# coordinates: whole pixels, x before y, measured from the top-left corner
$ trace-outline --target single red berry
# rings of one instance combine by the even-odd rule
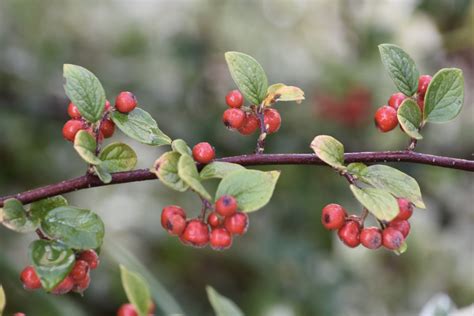
[[[208,215],[207,222],[210,226],[214,228],[220,226],[222,222],[217,213],[218,212],[212,212]]]
[[[393,130],[398,124],[397,111],[393,108],[385,105],[381,107],[376,111],[374,119],[376,127],[382,132],[387,132]]]
[[[104,138],[108,138],[112,137],[115,131],[115,125],[113,121],[109,119],[107,119],[101,123],[100,130]]]
[[[398,93],[392,94],[388,101],[388,105],[396,110],[398,110],[399,107],[406,98],[406,97],[403,93],[399,92]]]
[[[175,205],[167,205],[169,206],[165,206],[162,210],[161,217],[161,224],[164,229],[168,229],[170,225],[169,221],[173,215],[179,215],[184,218],[186,218],[186,214],[184,210],[179,206]]]
[[[203,247],[207,245],[209,241],[209,230],[208,225],[197,219],[189,220],[180,238],[183,243],[187,245],[191,245],[195,247]]]
[[[222,120],[226,127],[230,129],[238,129],[242,127],[244,123],[245,117],[246,117],[245,112],[240,109],[235,108],[231,108],[224,111],[222,118]]]
[[[76,282],[77,282],[83,279],[88,275],[89,271],[89,265],[86,261],[82,260],[77,260],[74,266],[69,275]]]
[[[246,113],[244,121],[242,125],[238,130],[240,134],[247,136],[252,134],[258,129],[259,125],[259,121],[255,114],[253,113]]]
[[[402,198],[398,198],[397,200],[399,208],[399,212],[395,219],[406,220],[407,220],[412,216],[413,210],[413,204],[409,201],[406,199]]]
[[[417,98],[417,104],[419,107],[421,112],[423,112],[424,108],[424,96],[418,95]]]
[[[326,229],[332,230],[336,230],[342,227],[345,223],[345,219],[347,215],[346,211],[341,205],[335,204],[327,204],[322,210],[322,215],[321,219],[322,223]]]
[[[115,106],[118,111],[122,113],[128,113],[132,111],[136,108],[137,104],[137,100],[134,94],[130,92],[126,91],[122,91],[124,92],[120,92],[115,101]]]
[[[277,132],[279,129],[281,125],[281,117],[278,111],[275,109],[269,108],[271,109],[266,109],[264,112],[264,123],[266,127],[267,131],[267,134],[271,134]]]
[[[133,305],[129,303],[122,305],[117,312],[117,316],[138,316],[138,314]]]
[[[57,295],[62,295],[67,293],[71,291],[75,285],[73,279],[69,276],[68,276],[52,290],[51,293]]]
[[[16,312],[18,313],[14,313],[13,316],[26,316],[26,314],[21,312]]]
[[[401,232],[404,238],[406,238],[408,235],[410,231],[411,226],[409,222],[406,220],[395,219],[388,224],[388,226],[393,228]]]
[[[248,228],[249,223],[249,219],[247,214],[242,212],[236,212],[236,213],[224,219],[224,225],[227,230],[228,231],[232,234],[236,234],[241,235],[245,234]]]
[[[338,231],[338,235],[340,239],[343,243],[349,247],[353,248],[357,247],[360,243],[360,225],[356,221],[348,220]]]
[[[232,90],[227,94],[225,98],[226,102],[227,105],[232,108],[240,108],[243,104],[243,96],[239,90]]]
[[[233,214],[237,211],[237,201],[234,196],[228,195],[223,195],[217,200],[215,204],[215,208],[216,212],[225,217],[229,216]]]
[[[109,100],[106,100],[104,108],[104,111],[110,111],[112,108],[110,103]]]
[[[215,157],[215,151],[213,147],[207,142],[203,142],[196,144],[193,148],[192,152],[194,160],[200,163],[206,164],[212,161]]]
[[[171,215],[171,216],[167,223],[167,228],[166,228],[169,234],[178,236],[182,234],[186,226],[186,218],[178,214],[173,214],[175,215]]]
[[[364,228],[361,230],[360,237],[360,241],[363,246],[369,249],[375,249],[379,248],[382,244],[382,232],[379,228],[375,227],[367,227],[369,228]]]
[[[80,253],[77,259],[80,260],[86,261],[89,265],[90,269],[93,270],[97,268],[99,266],[100,262],[98,254],[92,249],[88,249],[90,250],[86,250]]]
[[[403,234],[398,230],[394,228],[390,227],[388,227],[383,230],[382,234],[383,246],[388,249],[395,250],[399,248],[403,244],[404,240]]]
[[[74,292],[82,293],[89,287],[91,279],[89,274],[86,274],[86,275],[83,279],[76,281],[74,286],[73,289]]]
[[[81,117],[81,115],[78,108],[71,102],[70,102],[68,106],[67,112],[69,116],[73,119],[80,119]]]
[[[80,120],[76,120],[72,119],[67,121],[63,127],[62,132],[64,138],[69,141],[74,142],[75,137],[78,132],[82,129],[83,129],[83,124]]]
[[[232,243],[232,236],[230,232],[225,228],[213,228],[210,234],[210,245],[212,249],[217,250],[224,250],[230,248],[230,247]]]
[[[35,271],[33,266],[28,266],[23,269],[23,270],[20,275],[20,279],[23,284],[24,288],[28,290],[33,290],[41,288],[41,283],[39,278]]]
[[[418,86],[418,95],[424,97],[430,82],[431,82],[432,78],[431,76],[427,75],[422,75],[419,77]]]

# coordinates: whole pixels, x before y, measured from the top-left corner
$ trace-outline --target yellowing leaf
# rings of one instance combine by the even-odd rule
[[[294,101],[299,104],[305,99],[303,90],[297,87],[293,86],[288,86],[282,83],[278,83],[270,86],[267,90],[267,95],[264,101],[264,105],[267,106],[279,101]]]

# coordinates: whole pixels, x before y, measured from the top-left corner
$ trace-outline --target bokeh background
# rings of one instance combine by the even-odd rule
[[[472,91],[474,70],[474,5],[470,0],[344,1],[279,0],[237,1],[122,1],[0,0],[0,195],[11,194],[83,174],[86,168],[71,146],[61,138],[61,127],[67,119],[67,100],[63,91],[62,64],[75,63],[92,70],[101,80],[111,101],[121,89],[135,92],[141,106],[156,118],[162,130],[174,138],[182,138],[192,144],[205,140],[215,145],[219,157],[253,152],[255,139],[227,131],[221,122],[225,93],[234,87],[222,54],[232,49],[253,55],[264,67],[271,83],[282,82],[304,88],[307,99],[299,105],[289,103],[277,105],[284,119],[280,132],[267,140],[268,153],[310,152],[308,145],[317,134],[331,134],[343,142],[347,151],[404,149],[409,139],[398,129],[385,135],[377,132],[371,121],[376,108],[385,103],[395,88],[379,60],[377,45],[386,41],[398,44],[411,54],[422,73],[433,75],[440,67],[462,67],[466,82],[465,106],[458,119],[448,124],[427,126],[417,151],[471,159],[474,149],[474,112]],[[71,204],[97,211],[106,223],[107,237],[102,254],[102,267],[92,272],[92,285],[83,297],[73,294],[61,297],[23,290],[18,278],[20,270],[28,264],[27,249],[35,235],[21,235],[0,227],[0,280],[7,294],[7,315],[20,310],[29,315],[113,315],[126,298],[119,279],[118,263],[124,263],[147,275],[157,304],[157,314],[213,315],[204,289],[207,283],[235,301],[247,315],[283,316],[306,315],[444,315],[437,313],[474,303],[474,188],[472,174],[427,166],[400,164],[396,165],[419,180],[428,209],[415,211],[407,254],[398,257],[384,250],[348,249],[320,224],[320,210],[325,204],[336,201],[355,213],[361,211],[344,180],[328,168],[313,166],[275,166],[283,171],[272,201],[262,210],[252,214],[250,228],[246,236],[236,239],[231,250],[223,252],[185,247],[165,233],[158,223],[162,206],[179,203],[191,214],[199,213],[200,201],[191,193],[177,194],[156,181],[113,186],[67,194]],[[118,132],[116,137],[135,147],[139,155],[139,167],[148,168],[164,149],[147,147],[126,138]]]

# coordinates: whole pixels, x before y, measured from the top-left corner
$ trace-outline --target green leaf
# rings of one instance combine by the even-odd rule
[[[210,286],[206,286],[207,295],[210,302],[214,310],[216,316],[244,316],[244,314],[238,307],[235,303],[228,298],[218,293],[214,288]]]
[[[80,66],[69,64],[65,64],[63,68],[63,74],[66,79],[66,82],[64,86],[65,92],[69,98],[77,107],[82,116],[88,121],[94,123],[98,121],[102,116],[105,106],[106,99],[104,90],[98,78],[90,71]]]
[[[410,201],[418,208],[425,208],[421,193],[420,188],[416,180],[410,176],[394,168],[383,165],[373,165],[368,167],[366,173],[361,179],[363,181],[370,184],[375,187],[385,190],[397,197],[404,198]]]
[[[186,191],[190,187],[178,176],[178,162],[180,157],[180,153],[170,151],[163,154],[160,158],[156,160],[152,169],[151,168],[151,172],[154,172],[161,182],[170,188],[180,192]]]
[[[183,155],[179,158],[178,167],[178,174],[181,179],[187,184],[188,184],[191,189],[196,192],[202,197],[208,200],[212,199],[210,195],[201,183],[201,180],[195,163],[192,157],[188,155]]]
[[[268,85],[268,81],[265,73],[261,65],[252,57],[246,54],[238,52],[225,52],[225,58],[231,75],[235,83],[246,99],[250,101],[253,104],[260,104],[264,99],[266,95]]]
[[[75,262],[75,255],[73,251],[65,246],[55,241],[41,240],[37,240],[30,243],[29,252],[30,259],[41,281],[42,286],[46,291],[50,291],[58,285],[69,273],[72,269]]]
[[[101,163],[101,160],[97,157],[95,153],[96,149],[96,141],[94,137],[85,130],[81,130],[76,134],[74,142],[74,148],[84,161],[88,163],[93,165],[97,165]]]
[[[62,206],[67,206],[68,204],[67,200],[62,196],[60,195],[33,202],[30,206],[29,212],[32,218],[38,219],[38,221],[43,220],[47,213],[53,209]]]
[[[216,196],[216,202],[222,195],[233,195],[237,200],[239,209],[245,212],[250,212],[255,211],[265,206],[270,200],[274,191],[275,186],[280,175],[280,171],[272,171],[266,172],[255,170],[249,170],[245,169],[232,172],[225,176],[220,183],[217,189]]]
[[[330,136],[326,135],[320,135],[314,138],[310,146],[314,151],[319,158],[326,163],[336,169],[341,170],[345,170],[344,163],[344,145],[334,138]]]
[[[5,308],[6,304],[6,299],[3,287],[4,286],[0,285],[0,316],[3,315],[3,312]]]
[[[246,169],[242,166],[238,164],[231,163],[225,162],[217,162],[217,161],[206,165],[201,171],[200,174],[201,179],[205,180],[215,178],[222,178],[229,174],[230,173],[238,170],[242,170]]]
[[[177,140],[173,140],[171,144],[172,150],[179,153],[179,154],[183,155],[187,154],[188,155],[192,155],[192,151],[185,141],[181,139],[175,139]]]
[[[448,69],[442,69],[434,75],[428,87],[424,101],[424,120],[427,121],[437,123],[443,123],[452,120],[460,113],[464,100],[464,79],[462,71],[456,68],[450,68]]]
[[[112,143],[105,147],[100,153],[99,157],[102,161],[100,167],[105,169],[109,172],[116,172],[129,171],[134,169],[137,163],[137,156],[133,149],[129,146],[123,143]]]
[[[418,105],[411,99],[406,99],[400,106],[397,111],[398,120],[403,130],[406,134],[412,138],[419,140],[423,138],[423,137],[419,132],[422,120],[422,114],[420,109]]]
[[[104,224],[98,215],[91,211],[69,206],[62,206],[50,211],[45,217],[41,225],[42,229],[46,235],[61,242],[71,248],[80,250],[81,249],[93,249],[98,248],[102,245],[105,231]]]
[[[395,198],[388,192],[384,190],[376,188],[366,188],[360,189],[354,185],[350,185],[350,188],[358,201],[370,212],[379,220],[390,221],[398,215],[399,209],[398,204]]]
[[[152,303],[151,300],[150,290],[146,281],[141,275],[135,272],[130,271],[122,265],[120,265],[122,285],[124,289],[128,299],[131,304],[133,304],[139,316],[146,316],[150,305]]]
[[[357,178],[359,178],[365,174],[367,169],[367,167],[366,165],[362,163],[357,162],[355,163],[350,163],[347,167],[347,172],[348,172]]]
[[[24,233],[35,231],[39,224],[39,219],[35,218],[29,218],[25,209],[24,208],[22,203],[16,199],[13,198],[5,200],[2,213],[2,224],[6,227],[12,230],[17,232]]]
[[[419,72],[413,60],[404,50],[397,46],[392,44],[380,44],[379,48],[381,59],[386,69],[399,91],[408,96],[414,95],[418,87]]]
[[[111,118],[120,130],[128,136],[142,143],[155,146],[159,146],[166,145],[171,143],[171,139],[160,130],[156,122],[149,113],[139,108],[134,109],[131,113],[125,114],[116,111],[112,113]]]
[[[107,169],[108,168],[105,168],[103,164],[99,164],[101,165],[97,165],[93,166],[94,173],[96,174],[103,183],[110,183],[112,180],[112,176]]]

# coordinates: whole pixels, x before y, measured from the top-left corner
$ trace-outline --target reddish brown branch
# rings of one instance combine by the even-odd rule
[[[146,169],[133,170],[135,171],[113,173],[111,183],[107,184],[102,183],[98,178],[90,174],[16,194],[7,196],[0,197],[0,207],[3,206],[3,201],[9,198],[16,198],[25,204],[29,203],[53,196],[83,189],[114,184],[151,180],[157,179],[155,174]],[[408,151],[387,151],[383,152],[365,152],[345,153],[345,163],[360,162],[370,164],[378,162],[405,162],[423,164],[472,172],[474,171],[474,161],[462,159],[425,154]],[[250,155],[235,156],[216,159],[216,161],[232,162],[246,166],[269,165],[326,165],[316,155],[312,154],[254,154]]]

